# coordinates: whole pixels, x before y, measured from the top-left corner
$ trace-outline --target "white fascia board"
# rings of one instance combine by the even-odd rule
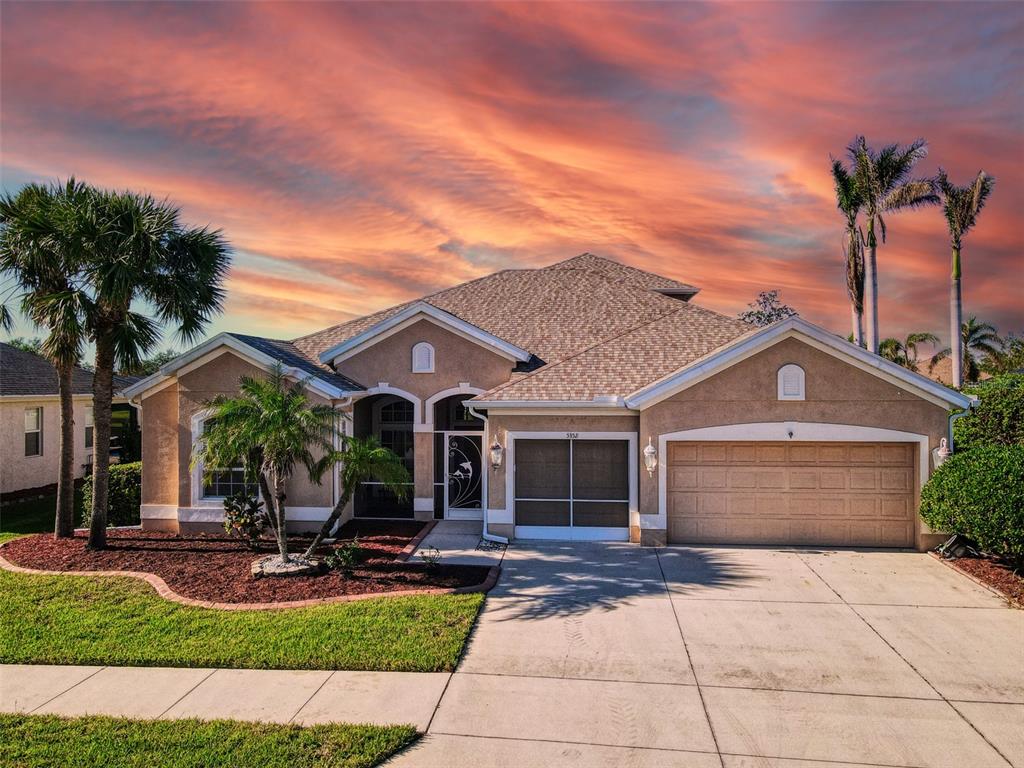
[[[626,397],[625,402],[628,407],[639,409],[649,407],[787,338],[796,338],[821,351],[843,359],[859,368],[894,383],[905,387],[924,399],[940,405],[968,408],[972,402],[972,398],[872,353],[798,317],[794,317],[745,335]]]
[[[380,322],[363,332],[323,352],[319,357],[320,361],[329,364],[343,360],[386,338],[412,322],[422,318],[429,319],[461,336],[484,346],[504,357],[521,362],[527,361],[531,356],[529,352],[520,348],[428,303],[420,301]]]
[[[187,367],[216,352],[230,350],[257,366],[267,370],[281,361],[247,344],[226,332],[221,333],[164,365],[154,374],[126,388],[121,392],[124,397],[133,399],[164,382]],[[282,364],[284,372],[287,376],[304,382],[309,389],[329,399],[345,397],[350,394],[300,369]]]
[[[590,413],[596,410],[601,410],[619,414],[627,414],[633,412],[619,397],[614,399],[581,401],[543,401],[521,400],[483,400],[473,399],[466,401],[476,408],[486,409],[490,411],[507,411],[514,410],[528,412],[549,412],[554,410],[573,411],[583,411]]]

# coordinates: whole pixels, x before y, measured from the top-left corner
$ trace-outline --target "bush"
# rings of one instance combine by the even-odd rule
[[[110,465],[107,526],[117,526],[140,525],[142,461],[131,463]],[[93,478],[90,474],[85,480],[83,487],[83,504],[84,508],[82,526],[87,528],[91,525]]]
[[[249,547],[255,551],[259,549],[261,537],[269,525],[270,521],[261,501],[255,496],[247,493],[243,490],[226,498],[223,503],[225,511],[224,529],[228,533],[246,540]]]
[[[923,489],[921,496],[921,516],[933,530],[963,535],[973,540],[985,551],[1020,562],[1024,561],[1024,446],[1008,446],[990,445],[955,453],[936,470]]]
[[[979,398],[980,402],[969,415],[957,421],[954,426],[954,449],[970,449],[990,444],[1011,445],[1024,445],[1024,374],[1004,374],[965,389],[965,393]]]
[[[366,552],[361,546],[357,535],[352,541],[341,544],[324,558],[324,563],[333,570],[349,571],[361,564],[366,558]]]

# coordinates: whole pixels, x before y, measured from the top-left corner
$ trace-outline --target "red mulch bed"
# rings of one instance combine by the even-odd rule
[[[956,568],[974,577],[1004,595],[1013,603],[1019,607],[1024,608],[1024,577],[1019,573],[1015,573],[1013,567],[1007,563],[991,558],[976,558],[965,557],[948,561]]]
[[[404,590],[466,587],[481,583],[487,577],[488,567],[442,564],[430,571],[422,563],[396,561],[398,554],[423,527],[423,522],[360,521],[347,523],[339,532],[339,542],[357,535],[367,557],[363,563],[349,572],[334,571],[307,577],[254,578],[249,570],[254,559],[276,552],[276,545],[268,539],[260,552],[254,552],[238,539],[218,534],[181,535],[137,530],[109,530],[107,550],[93,552],[85,549],[86,533],[80,532],[72,539],[55,540],[49,533],[13,539],[0,550],[0,554],[15,565],[42,570],[122,570],[147,572],[158,575],[178,594],[199,600],[235,603],[288,601]],[[297,537],[290,539],[290,552],[302,552],[311,539]],[[326,554],[330,547],[325,546],[320,554]]]

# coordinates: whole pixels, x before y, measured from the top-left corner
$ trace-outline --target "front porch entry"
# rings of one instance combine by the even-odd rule
[[[477,418],[462,404],[471,395],[460,394],[447,397],[434,405],[434,519],[471,520],[482,520],[485,485],[483,470],[483,422]]]

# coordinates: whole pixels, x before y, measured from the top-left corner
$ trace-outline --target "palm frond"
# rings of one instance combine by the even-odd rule
[[[935,189],[934,182],[929,179],[920,179],[904,183],[892,189],[883,200],[882,209],[886,211],[897,211],[903,209],[920,207],[926,205],[936,204],[940,202],[940,198]]]

